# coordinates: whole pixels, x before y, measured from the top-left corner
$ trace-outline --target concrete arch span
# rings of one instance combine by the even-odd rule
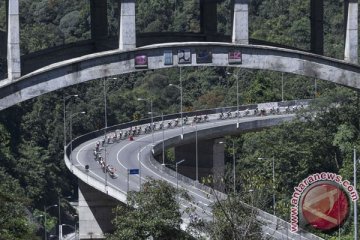
[[[90,40],[86,40],[53,47],[41,50],[21,56],[21,71],[23,75],[27,74],[54,63],[56,63],[74,58],[104,51],[117,50],[118,38],[106,38],[98,41]],[[167,32],[164,33],[160,32],[156,32],[152,33],[137,33],[137,47],[141,47],[156,44],[161,44],[171,42],[205,42],[210,41],[208,35],[201,33],[189,33]],[[264,45],[289,49],[296,50],[302,50],[283,45],[261,40],[249,38],[249,43],[255,45]],[[217,34],[211,36],[211,41],[222,42],[231,42],[231,36]],[[6,45],[0,45],[0,59],[2,56],[6,59]],[[1,30],[0,32],[0,43],[1,41]]]
[[[187,43],[172,43],[152,45],[126,51],[116,50],[92,54],[50,65],[23,76],[16,81],[4,80],[0,83],[0,110],[4,109],[26,100],[46,93],[94,79],[107,77],[151,69],[152,70],[174,67],[204,66],[215,67],[237,67],[285,72],[321,79],[352,88],[360,89],[360,66],[343,61],[305,52],[266,46],[244,45],[213,42],[189,42]],[[229,53],[235,50],[241,53],[242,62],[229,63]],[[179,50],[190,51],[189,61],[184,64],[179,61]],[[146,63],[135,66],[135,56],[141,56],[146,58]],[[164,51],[170,51],[172,64],[166,64],[164,58]],[[205,51],[210,57],[205,61],[199,58],[199,51]]]

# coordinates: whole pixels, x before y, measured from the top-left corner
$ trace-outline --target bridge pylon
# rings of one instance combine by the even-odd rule
[[[346,30],[345,33],[345,47],[344,60],[351,63],[358,64],[358,0],[345,0],[344,3],[344,14]]]
[[[21,75],[21,71],[20,50],[20,36],[19,13],[19,0],[12,0],[8,2],[8,30],[7,51],[8,73],[8,78],[10,81],[18,79]]]

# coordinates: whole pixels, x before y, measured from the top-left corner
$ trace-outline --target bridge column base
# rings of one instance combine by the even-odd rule
[[[344,60],[352,63],[357,64],[358,62],[358,1],[356,0],[345,0],[344,3],[345,10],[344,13],[346,25],[346,29],[345,46]]]
[[[215,139],[206,140],[198,141],[198,178],[199,182],[202,182],[202,179],[209,177],[210,175],[214,177],[213,178],[214,188],[220,191],[224,190],[224,185],[221,180],[224,175],[225,166],[224,159],[224,145],[218,143],[223,140]],[[179,173],[192,179],[196,180],[196,143],[184,144],[186,145],[177,146],[175,149],[175,157],[176,161],[185,160],[178,168]]]
[[[83,240],[92,239],[105,239],[104,234],[114,231],[114,227],[111,222],[115,216],[112,212],[112,209],[116,207],[120,203],[114,199],[91,187],[80,180],[79,181],[78,185],[79,197],[79,204],[78,208],[79,220],[79,239]]]
[[[249,22],[248,18],[249,0],[234,0],[234,9],[233,24],[232,43],[241,44],[249,44]]]

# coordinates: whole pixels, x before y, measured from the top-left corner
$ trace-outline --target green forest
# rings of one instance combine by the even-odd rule
[[[185,111],[236,105],[236,80],[235,75],[239,75],[240,103],[247,104],[282,100],[280,79],[284,78],[284,100],[315,99],[311,107],[312,113],[301,113],[298,120],[259,132],[247,133],[237,137],[227,138],[226,159],[228,170],[225,180],[231,192],[232,140],[235,146],[238,181],[237,190],[243,193],[243,200],[249,202],[249,188],[260,194],[266,201],[256,204],[268,212],[272,211],[272,188],[266,188],[272,181],[271,162],[257,159],[261,157],[274,157],[276,182],[277,214],[289,221],[290,200],[293,189],[301,180],[313,173],[324,171],[339,173],[346,179],[353,182],[352,148],[360,149],[359,96],[357,91],[314,79],[288,74],[266,71],[202,67],[196,68],[182,68]],[[44,220],[44,206],[61,203],[63,221],[74,222],[76,217],[68,202],[77,200],[77,180],[67,169],[63,161],[63,98],[76,93],[80,97],[68,99],[65,106],[71,112],[86,111],[86,115],[73,119],[73,132],[75,136],[104,127],[103,82],[98,79],[40,96],[2,111],[0,118],[0,239],[42,239]],[[25,55],[43,49],[83,40],[90,39],[90,11],[89,2],[85,0],[72,1],[60,0],[20,0],[21,42],[21,54]],[[168,113],[179,112],[179,91],[174,88],[166,88],[170,83],[179,84],[179,68],[155,71],[146,71],[118,76],[107,80],[108,126],[129,121],[145,116],[143,103],[136,101],[138,97],[154,99],[154,111]],[[250,37],[306,50],[310,50],[310,18],[309,13],[310,1],[296,0],[252,0],[250,6]],[[138,32],[200,32],[199,0],[137,0],[137,18],[136,27]],[[324,34],[324,52],[327,56],[343,59],[344,31],[343,0],[326,0],[325,5]],[[218,33],[231,34],[231,0],[225,0],[218,4]],[[118,13],[117,0],[108,0],[108,30],[110,38],[118,35]],[[349,220],[338,232],[321,236],[327,239],[335,239],[340,231],[342,239],[353,239],[353,223],[351,215]],[[214,239],[224,239],[233,233],[226,232],[227,224],[216,226],[211,233]],[[53,229],[57,223],[57,208],[51,208],[47,213],[46,229]],[[0,1],[0,31],[6,31],[5,1]],[[0,55],[0,74],[4,75],[6,57]],[[228,203],[230,209],[240,200],[235,198],[233,202]],[[135,202],[143,195],[131,196]],[[178,233],[181,239],[188,239],[182,233]],[[161,186],[169,192],[168,186]],[[120,226],[122,221],[114,220]],[[123,239],[113,236],[109,239]],[[261,238],[257,234],[253,239]],[[227,75],[227,71],[234,73]]]

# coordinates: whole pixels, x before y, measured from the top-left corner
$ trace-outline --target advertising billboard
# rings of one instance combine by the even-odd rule
[[[135,56],[135,68],[147,68],[148,66],[148,59],[146,54],[140,54]]]
[[[212,52],[210,50],[204,49],[200,49],[196,51],[197,55],[196,56],[196,62],[199,63],[212,63]]]
[[[164,50],[164,65],[173,65],[173,54],[172,50]]]
[[[233,50],[228,53],[228,58],[229,64],[242,64],[242,52],[239,50]]]
[[[178,64],[191,64],[191,50],[189,49],[179,49],[178,52]]]

